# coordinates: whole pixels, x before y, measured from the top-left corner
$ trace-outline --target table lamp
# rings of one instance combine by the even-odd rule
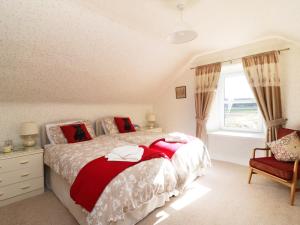
[[[150,129],[154,128],[155,123],[156,119],[156,118],[155,114],[151,113],[147,115],[148,126]]]
[[[39,132],[38,131],[38,127],[36,123],[32,122],[25,122],[21,124],[20,134],[23,140],[23,146],[26,148],[34,147],[36,144],[36,138]]]

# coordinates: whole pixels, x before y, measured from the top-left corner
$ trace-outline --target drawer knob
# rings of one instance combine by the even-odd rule
[[[2,179],[0,179],[0,183],[2,183]]]
[[[31,187],[30,185],[26,186],[20,188],[23,190],[27,189]]]
[[[30,173],[25,173],[27,174],[22,174],[21,177],[25,177],[30,175]]]
[[[19,163],[21,164],[26,164],[30,161],[23,161],[21,162]]]
[[[4,194],[5,193],[0,193],[0,196],[3,196]]]

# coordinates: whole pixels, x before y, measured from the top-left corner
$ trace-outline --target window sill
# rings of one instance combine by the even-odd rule
[[[208,135],[215,135],[226,136],[235,137],[248,138],[265,139],[265,133],[244,132],[232,131],[219,130],[215,131],[212,131],[208,132]]]

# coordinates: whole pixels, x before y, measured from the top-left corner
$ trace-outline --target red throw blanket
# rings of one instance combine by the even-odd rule
[[[154,141],[149,147],[149,148],[158,152],[164,153],[164,154],[168,156],[169,159],[171,159],[174,153],[181,147],[187,143],[173,142],[166,142],[164,138]]]
[[[164,153],[151,150],[144,146],[139,146],[144,148],[144,152],[142,158],[139,162],[110,161],[107,161],[107,158],[103,157],[98,158],[90,162],[83,167],[79,172],[74,182],[71,187],[70,192],[71,197],[76,203],[80,205],[88,211],[91,212],[95,205],[98,199],[106,187],[110,182],[113,178],[126,169],[137,164],[137,163],[155,158],[168,158]]]

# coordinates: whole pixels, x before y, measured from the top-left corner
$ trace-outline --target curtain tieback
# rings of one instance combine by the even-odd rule
[[[196,120],[198,124],[206,123],[208,119],[207,118],[203,119],[198,117],[196,117]]]
[[[277,126],[285,125],[287,121],[287,119],[281,118],[279,119],[278,119],[266,121],[266,124],[268,128],[279,127]]]

